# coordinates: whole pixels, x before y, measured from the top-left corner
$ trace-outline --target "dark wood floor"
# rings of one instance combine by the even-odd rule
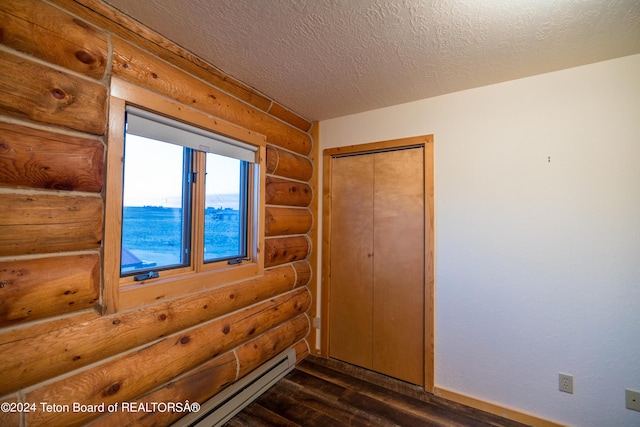
[[[289,374],[227,423],[226,427],[295,426],[311,427],[358,426],[486,426],[522,427],[522,424],[439,398],[425,392],[419,387],[331,359],[325,359],[309,356]]]

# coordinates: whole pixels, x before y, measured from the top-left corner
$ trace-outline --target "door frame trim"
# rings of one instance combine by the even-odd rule
[[[331,228],[331,168],[333,158],[343,156],[365,154],[420,146],[424,147],[425,231],[425,274],[424,293],[425,297],[424,306],[425,311],[424,328],[424,377],[425,391],[434,393],[435,337],[435,262],[434,258],[435,250],[434,240],[435,236],[434,219],[434,191],[433,134],[413,137],[326,149],[323,152],[323,195],[322,230],[322,253],[321,316],[320,351],[322,357],[329,357],[329,327],[331,319],[329,317],[330,292]]]

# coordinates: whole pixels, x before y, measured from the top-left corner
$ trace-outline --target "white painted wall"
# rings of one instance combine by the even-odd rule
[[[640,413],[625,409],[624,388],[640,389],[640,54],[622,58],[320,122],[320,149],[434,133],[435,149],[436,254],[436,386],[572,426],[640,426]],[[558,391],[558,372],[575,376],[574,395]]]

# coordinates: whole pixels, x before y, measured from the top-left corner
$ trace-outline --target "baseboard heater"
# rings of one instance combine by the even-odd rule
[[[296,353],[294,349],[290,349],[269,360],[253,371],[213,397],[202,404],[199,412],[193,412],[178,420],[172,427],[206,427],[221,426],[243,409],[293,369],[296,362]]]

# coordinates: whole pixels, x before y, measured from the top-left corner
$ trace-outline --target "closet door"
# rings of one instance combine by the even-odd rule
[[[373,176],[374,158],[370,154],[332,159],[331,195],[331,271],[330,315],[331,321],[329,342],[330,356],[366,368],[372,369],[372,332],[373,234]]]
[[[424,153],[422,147],[375,154],[374,181],[374,246],[373,289],[373,370],[416,384],[424,385],[424,275],[425,249],[424,224],[425,220],[424,201]]]
[[[333,158],[331,171],[330,310],[329,352],[332,357],[417,384],[424,385],[424,223],[424,155],[422,147],[351,156]]]

